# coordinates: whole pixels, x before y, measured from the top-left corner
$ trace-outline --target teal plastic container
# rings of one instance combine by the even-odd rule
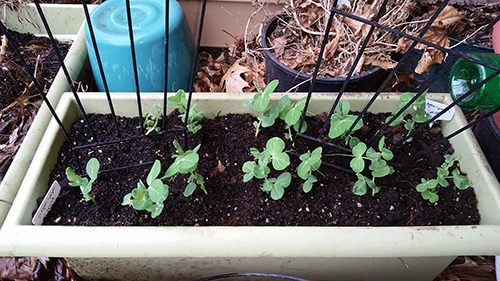
[[[92,25],[107,84],[110,92],[135,92],[136,90],[126,11],[125,0],[108,0],[97,7],[90,15]],[[139,91],[144,92],[164,92],[165,65],[165,0],[130,0],[130,5],[139,84]],[[182,8],[176,0],[169,0],[169,29],[168,82],[167,91],[188,90],[194,53],[194,41]],[[99,91],[104,92],[104,84],[98,66],[95,52],[90,35],[88,22],[85,28],[89,58],[93,74]]]

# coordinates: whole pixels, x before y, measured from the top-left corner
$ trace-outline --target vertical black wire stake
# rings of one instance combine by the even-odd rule
[[[132,61],[134,73],[134,78],[136,90],[137,101],[138,107],[138,111],[140,126],[141,133],[144,133],[143,115],[142,112],[141,98],[139,84],[137,65],[135,49],[135,46],[133,34],[132,17],[130,6],[130,0],[125,0],[126,4],[126,8],[128,28],[130,41]]]
[[[404,159],[399,165],[403,165],[408,162],[413,161],[428,151],[450,139],[461,133],[469,128],[473,126],[482,120],[487,118],[500,111],[500,107],[495,110],[491,111],[487,113],[463,127],[451,134],[437,141],[433,144],[429,146],[415,154],[405,158]]]
[[[375,27],[374,25],[371,25],[370,29],[363,43],[357,56],[356,57],[352,67],[351,68],[346,79],[343,84],[339,93],[343,93],[358,63],[362,56],[364,51],[367,46],[374,31]],[[342,137],[337,144],[341,144],[347,137],[352,131],[356,125],[361,119],[369,108],[369,105],[365,106],[364,110],[359,114],[354,122]],[[379,11],[374,19],[375,22],[378,22],[382,16],[388,2],[388,0],[384,0],[379,10]],[[329,121],[331,116],[328,116],[327,120]],[[380,94],[376,94],[373,96],[377,96]],[[325,127],[324,125],[322,131]]]
[[[196,76],[196,71],[198,62],[199,48],[200,48],[202,31],[204,22],[206,7],[207,0],[202,0],[202,8],[200,18],[199,28],[198,29],[197,40],[195,48],[194,58],[192,64],[191,71],[191,75],[189,83],[189,91],[187,103],[187,108],[185,114],[185,127],[187,128],[189,117],[189,113],[191,105],[193,86],[194,80]],[[187,141],[188,141],[187,132],[186,132],[184,140],[184,149],[187,149],[188,146]]]
[[[90,133],[94,140],[98,141],[97,137],[93,129],[88,120],[87,115],[85,111],[74,86],[72,78],[71,78],[65,65],[56,41],[54,38],[45,16],[39,2],[39,0],[35,0],[34,2],[40,17],[45,28],[48,36],[50,40],[52,46],[55,51],[57,57],[61,66],[61,68],[67,80],[76,102],[81,114],[88,129]]]
[[[162,131],[166,129],[167,104],[168,82],[168,65],[169,43],[169,0],[165,0],[165,6],[166,4],[165,13],[166,11],[165,20],[165,48],[164,79],[164,89],[163,106],[162,127]]]
[[[32,72],[30,68],[19,51],[12,38],[7,31],[7,29],[0,20],[0,29],[5,35],[8,41],[8,43],[16,55],[20,60],[21,64],[32,81],[37,89],[45,104],[58,124],[65,138],[71,147],[73,147],[72,142],[68,135],[67,131],[61,121],[47,97],[41,86]]]
[[[303,109],[297,132],[301,133],[300,132],[302,128],[307,110],[309,104],[312,97],[312,93],[313,89],[319,70],[322,59],[328,40],[330,31],[335,14],[335,9],[339,0],[334,0],[332,6],[330,10],[330,15],[327,24],[324,37],[321,46],[320,51],[318,55],[318,59],[314,70],[308,91],[307,97],[304,109]],[[294,144],[298,135],[296,133],[289,146]]]
[[[82,0],[83,8],[89,30],[89,34],[90,34],[93,47],[95,53],[98,66],[99,70],[102,80],[108,103],[114,124],[116,128],[117,135],[120,139],[121,133],[118,125],[117,120],[109,90],[103,67],[102,62],[98,48],[92,23],[88,9],[86,1]]]

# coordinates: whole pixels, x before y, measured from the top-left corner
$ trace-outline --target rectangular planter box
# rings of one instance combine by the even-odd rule
[[[282,274],[314,280],[432,280],[458,255],[492,255],[500,253],[500,187],[471,132],[467,130],[451,140],[456,153],[462,155],[461,168],[467,174],[475,189],[481,218],[480,225],[460,226],[384,227],[106,227],[32,226],[31,215],[37,206],[36,199],[46,194],[49,174],[57,159],[57,153],[64,140],[55,122],[51,122],[30,167],[8,216],[0,233],[0,255],[65,257],[74,268],[83,278],[110,280],[188,280],[235,272],[266,272]],[[241,104],[249,98],[248,94],[203,94],[193,94],[193,100],[200,110],[208,111],[207,119],[219,114],[252,112]],[[80,97],[88,113],[109,113],[104,93],[87,93]],[[136,116],[135,94],[112,94],[117,115]],[[79,118],[73,96],[64,94],[58,106],[58,112],[67,127]],[[373,113],[393,111],[397,107],[398,96],[394,94],[382,94],[370,109]],[[319,93],[314,94],[309,111],[315,113],[328,111],[336,95]],[[466,125],[466,121],[461,111],[457,111],[452,121],[441,123],[445,136]],[[372,94],[345,94],[344,99],[350,101],[352,110],[361,110]],[[152,105],[161,101],[161,94],[143,94],[143,107],[145,111],[153,109]],[[427,98],[444,103],[450,103],[450,96],[441,94],[428,94]],[[280,98],[281,94],[272,94],[274,104]],[[303,95],[293,93],[290,98],[296,100]]]
[[[78,5],[65,5],[41,4],[45,16],[49,21],[49,25],[55,38],[62,41],[73,41],[72,45],[65,58],[65,64],[72,79],[76,80],[80,74],[82,68],[87,57],[85,38],[83,30],[83,24],[84,18],[82,8]],[[14,199],[40,141],[51,118],[50,112],[44,103],[37,114],[25,139],[19,149],[11,165],[14,168],[9,169],[0,185],[0,198],[11,203]],[[40,36],[47,36],[43,25],[34,4],[29,4],[20,8],[19,12],[7,9],[5,24],[9,29],[24,33],[31,33]],[[62,71],[59,71],[54,80],[52,85],[47,94],[49,100],[55,108],[63,92],[70,91],[70,87]],[[6,203],[0,202],[0,228],[9,210],[10,205]]]

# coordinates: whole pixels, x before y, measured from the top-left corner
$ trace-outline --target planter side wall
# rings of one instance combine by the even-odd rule
[[[2,229],[3,238],[0,242],[0,249],[9,255],[38,256],[61,256],[69,258],[74,268],[86,276],[97,278],[94,262],[107,269],[98,278],[113,280],[119,270],[133,280],[148,280],[150,276],[144,276],[143,266],[153,263],[155,269],[160,267],[164,278],[171,280],[192,280],[204,274],[210,275],[227,273],[241,270],[260,271],[276,270],[280,273],[318,280],[331,280],[337,276],[346,280],[431,280],[452,261],[454,256],[467,254],[476,255],[494,254],[500,252],[500,246],[496,242],[500,236],[500,228],[497,217],[500,212],[499,184],[481,169],[477,169],[478,176],[473,180],[478,198],[483,225],[474,226],[392,227],[156,227],[88,227],[30,226],[31,214],[36,207],[36,198],[44,195],[47,189],[48,174],[57,159],[57,151],[63,141],[55,123],[51,122],[40,146],[54,149],[38,150],[28,172],[33,176],[25,179]],[[241,94],[218,94],[210,95],[206,93],[192,96],[199,109],[209,112],[208,118],[218,114],[249,112],[249,107],[241,107],[249,95]],[[136,116],[135,94],[114,94],[113,99],[117,115]],[[103,113],[109,112],[102,93],[86,93],[80,98],[88,112]],[[62,116],[67,112],[63,120],[67,126],[78,118],[74,101],[69,95],[64,95],[57,109]],[[456,136],[457,145],[464,144],[464,148],[455,147],[455,151],[468,152],[467,160],[472,162],[470,166],[484,165],[473,145],[466,139],[467,134]],[[333,102],[333,95],[315,94],[309,111],[318,113],[328,110]],[[372,108],[372,112],[392,111],[397,107],[398,97],[393,95],[382,95]],[[353,110],[358,110],[366,104],[371,94],[348,95]],[[143,94],[143,111],[153,110],[152,105],[160,101],[160,94]],[[431,99],[442,102],[446,101],[445,95],[428,95]],[[471,175],[476,173],[465,162],[461,161],[462,168]],[[448,131],[446,127],[464,117],[457,112],[458,119],[443,124],[443,131]],[[129,237],[148,237],[148,245],[143,241],[131,241]],[[349,259],[356,262],[355,269],[342,263]],[[272,96],[275,103],[281,95],[277,94]],[[296,100],[304,95],[289,95]],[[138,263],[128,258],[141,259]],[[493,208],[486,213],[486,206]],[[141,271],[142,276],[133,275]],[[430,275],[420,275],[427,271]]]
[[[29,166],[42,137],[52,116],[44,102],[34,119],[32,125],[11,164],[12,169],[9,169],[0,185],[0,199],[11,202],[13,201]],[[47,17],[50,15],[52,22],[50,25],[54,34],[64,34],[62,38],[68,38],[72,37],[74,41],[64,60],[65,64],[72,79],[76,81],[87,57],[87,52],[82,23],[83,19],[76,21],[76,9],[67,8],[68,5],[51,5],[42,5]],[[18,20],[16,12],[8,10],[7,14],[7,19],[8,27],[19,32],[44,33],[40,29],[36,29],[30,22],[37,13],[33,5],[31,4],[22,8]],[[61,69],[57,74],[46,96],[55,108],[62,94],[70,90],[70,87]],[[10,205],[0,202],[0,228],[11,206]],[[60,18],[62,22],[55,21],[53,20]],[[39,21],[33,21],[38,24],[43,27]]]
[[[197,257],[190,257],[179,259],[175,258],[161,258],[153,260],[135,259],[104,259],[96,258],[90,259],[70,258],[66,259],[82,278],[102,280],[168,280],[172,281],[185,280],[191,281],[217,275],[238,272],[258,272],[280,274],[311,280],[322,280],[326,281],[343,280],[368,280],[372,281],[403,280],[408,281],[425,280],[429,281],[434,279],[447,265],[453,261],[454,257],[444,258],[429,257],[421,258],[380,258],[376,259],[328,258],[276,258],[263,256],[252,258],[241,258],[235,265],[234,260],[227,258]],[[253,280],[278,280],[274,278],[240,278],[230,279],[236,281]],[[130,276],[130,266],[137,268],[137,275]],[[417,265],[428,264],[424,271]],[[387,270],[387,264],[391,264],[391,270]],[[115,265],[110,268],[108,264]],[[306,269],[314,269],[307,272]]]
[[[74,40],[80,28],[81,23],[85,21],[82,5],[52,4],[40,4],[53,34],[55,38],[62,40],[69,39]],[[5,23],[8,28],[17,31],[31,33],[38,36],[45,36],[46,32],[35,5],[33,3],[19,7],[19,12],[8,10],[7,11]],[[90,12],[92,10],[98,5],[89,5],[88,8]]]

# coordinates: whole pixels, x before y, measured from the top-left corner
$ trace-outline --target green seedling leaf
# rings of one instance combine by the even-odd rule
[[[297,173],[299,177],[303,178],[308,175],[311,171],[313,171],[317,170],[320,166],[321,165],[322,147],[317,147],[313,152],[309,152],[302,154],[299,158],[302,162],[298,165]]]
[[[305,107],[306,99],[308,97],[304,97],[299,100],[287,113],[285,117],[285,120],[286,124],[290,125],[290,126],[295,124],[299,121],[303,111]]]
[[[193,182],[192,182],[188,184],[185,189],[183,194],[186,198],[187,197],[191,196],[196,188],[196,184]]]
[[[291,174],[287,172],[285,172],[280,175],[275,181],[273,187],[271,191],[271,198],[274,200],[278,200],[282,198],[284,194],[284,188],[288,187],[291,182]]]
[[[466,189],[470,186],[470,182],[468,178],[463,175],[460,175],[460,171],[457,169],[456,169],[452,172],[454,184],[457,188],[462,190]]]
[[[354,157],[351,161],[350,165],[352,169],[355,173],[360,173],[364,170],[365,166],[365,161],[364,163],[363,155],[367,149],[366,144],[360,142],[352,149],[352,153]]]
[[[268,95],[274,92],[274,91],[279,84],[279,80],[275,79],[276,80],[273,80],[267,84],[263,92]],[[259,88],[257,87],[256,87],[257,89]],[[256,86],[255,82],[254,83]]]
[[[171,105],[175,107],[179,107],[185,111],[186,109],[184,103],[186,99],[186,94],[184,90],[181,89],[176,92],[175,96],[172,96],[167,98],[167,102]]]
[[[159,160],[155,160],[155,161],[147,177],[146,182],[149,185],[151,185],[154,180],[155,179],[157,178],[160,172],[161,168],[161,164]]]
[[[312,189],[314,183],[318,181],[316,177],[314,175],[310,175],[304,183],[303,186],[303,190],[306,194],[307,193]]]
[[[95,179],[97,178],[99,169],[100,169],[100,165],[99,161],[95,158],[91,158],[87,163],[86,167],[86,171],[89,176],[91,179]]]
[[[367,180],[369,179],[360,174],[358,174],[358,180],[353,187],[353,193],[356,195],[362,196],[366,194],[367,190]]]
[[[277,137],[272,137],[274,138],[269,139],[266,145],[266,151],[271,155],[271,159],[273,167],[276,170],[284,170],[290,163],[289,155],[282,151],[285,147],[285,142],[281,139]]]
[[[70,186],[86,186],[88,183],[88,179],[78,176],[72,168],[68,167],[66,169],[66,175]]]
[[[154,202],[158,202],[163,196],[165,192],[163,182],[159,179],[154,179],[150,185],[148,190],[150,199]]]
[[[423,178],[421,180],[421,184],[420,184],[416,186],[416,190],[422,193],[423,192],[427,190],[434,190],[436,187],[438,183],[438,181],[434,179],[428,180],[427,180]]]

